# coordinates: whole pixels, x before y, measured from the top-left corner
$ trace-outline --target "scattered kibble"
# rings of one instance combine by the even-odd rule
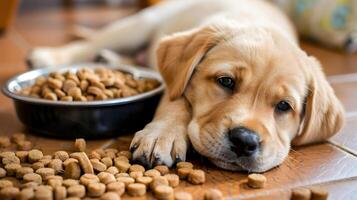
[[[327,200],[328,196],[328,192],[325,190],[319,187],[313,187],[309,190],[311,190],[311,200]]]
[[[224,200],[223,194],[222,194],[220,190],[216,189],[209,189],[205,192],[204,196],[204,200]]]
[[[192,200],[191,194],[184,192],[174,192],[173,188],[178,186],[181,179],[185,179],[193,184],[203,184],[205,181],[205,174],[202,170],[194,169],[192,163],[188,162],[179,162],[177,165],[177,174],[171,172],[167,166],[162,165],[146,170],[142,165],[129,163],[133,155],[128,151],[119,151],[113,148],[105,149],[97,149],[90,152],[87,156],[86,149],[86,141],[83,139],[78,139],[74,142],[75,152],[70,152],[60,150],[51,155],[48,154],[44,155],[42,151],[38,149],[32,149],[32,142],[26,150],[10,151],[0,151],[0,159],[1,163],[0,174],[0,199],[17,199],[21,200],[34,199],[48,200],[55,199],[75,200],[85,198],[92,198],[104,200],[120,200],[122,195],[126,192],[133,197],[145,196],[147,192],[151,191],[158,200],[163,199]],[[9,141],[12,149],[11,141],[20,144],[24,142],[28,142],[24,134],[18,133],[10,137],[0,137],[0,148],[2,141]],[[207,191],[204,199],[217,199],[221,196],[218,190],[214,190],[216,194],[211,191]],[[64,84],[70,92],[73,83],[77,84],[75,78],[71,76],[71,79]],[[59,87],[58,82],[51,80],[52,87]],[[316,190],[316,196],[324,194]]]
[[[249,175],[248,176],[248,186],[255,189],[259,189],[264,187],[267,180],[265,176],[260,174],[251,174]]]
[[[297,189],[293,189],[291,194],[291,198],[289,199],[294,200],[310,200],[311,196],[311,191],[309,189],[305,188],[295,188]]]

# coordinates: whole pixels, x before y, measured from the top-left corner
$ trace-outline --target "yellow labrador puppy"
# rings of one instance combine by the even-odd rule
[[[332,136],[342,127],[344,116],[343,108],[326,79],[317,60],[300,49],[293,27],[285,16],[277,9],[265,1],[251,0],[230,0],[220,1],[216,0],[176,1],[172,0],[148,9],[126,19],[118,21],[99,31],[83,42],[76,42],[57,48],[36,48],[29,57],[29,61],[36,67],[80,62],[92,59],[100,49],[107,48],[119,51],[136,50],[145,43],[150,42],[150,64],[157,67],[166,83],[167,89],[153,121],[142,130],[136,133],[131,145],[134,159],[148,166],[163,164],[170,166],[178,161],[185,160],[187,149],[191,143],[194,149],[220,167],[229,170],[246,170],[260,172],[268,170],[282,163],[287,156],[291,145],[301,145],[319,142]]]

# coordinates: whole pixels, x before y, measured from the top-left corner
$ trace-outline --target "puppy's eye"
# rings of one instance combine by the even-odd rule
[[[280,101],[277,105],[276,103],[275,109],[277,112],[281,112],[281,113],[290,111],[292,109],[289,103],[285,101]]]
[[[217,82],[223,87],[228,89],[233,90],[235,86],[235,82],[233,78],[227,76],[224,76],[217,78]]]

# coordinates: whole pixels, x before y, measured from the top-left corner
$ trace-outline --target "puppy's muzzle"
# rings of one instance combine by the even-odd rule
[[[238,157],[244,157],[242,156],[248,157],[252,156],[259,152],[260,146],[260,138],[258,134],[253,131],[243,127],[237,127],[229,131],[229,138],[232,144],[231,149],[232,151],[236,153]]]

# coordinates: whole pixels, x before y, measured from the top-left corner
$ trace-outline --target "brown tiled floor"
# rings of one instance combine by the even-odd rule
[[[340,133],[332,138],[327,143],[294,149],[290,154],[288,159],[280,166],[264,174],[268,177],[267,188],[260,190],[247,189],[244,184],[246,173],[234,173],[220,170],[203,161],[195,163],[207,171],[207,183],[201,186],[195,186],[182,182],[176,190],[185,190],[190,192],[194,195],[195,199],[199,199],[205,188],[217,187],[222,190],[224,194],[234,199],[289,199],[290,189],[294,187],[303,186],[319,185],[330,192],[330,199],[357,199],[357,115],[357,98],[356,94],[357,84],[357,74],[357,55],[349,55],[322,48],[314,44],[305,42],[301,45],[308,53],[317,57],[322,63],[327,74],[337,94],[342,101],[347,111],[346,125]],[[47,9],[40,9],[33,11],[20,10],[17,20],[13,28],[4,36],[0,38],[0,85],[4,84],[5,80],[18,73],[27,70],[24,60],[27,51],[36,45],[58,45],[71,40],[70,32],[72,25],[79,23],[94,27],[99,27],[104,25],[108,22],[119,18],[134,12],[135,9],[110,8],[103,6],[77,8],[75,13],[73,10],[60,7],[51,7]],[[23,131],[23,127],[16,117],[10,100],[0,94],[0,135],[7,135],[17,131]],[[61,140],[54,140],[34,135],[28,134],[37,148],[43,149],[47,154],[59,149],[71,149],[71,141]],[[128,147],[131,136],[122,136],[115,140],[89,141],[89,149],[106,146],[112,146],[124,149]]]

